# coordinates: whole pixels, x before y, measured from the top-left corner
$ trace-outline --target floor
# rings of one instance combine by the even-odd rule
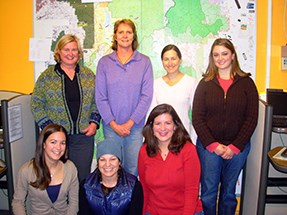
[[[0,210],[0,215],[10,215],[9,211],[5,210],[4,212],[4,210]],[[240,206],[238,203],[235,215],[239,215],[239,210]],[[240,198],[238,198],[238,202],[240,202]]]
[[[0,215],[10,215],[9,212],[9,211],[0,210]],[[236,211],[235,215],[239,215],[239,211]]]
[[[240,203],[240,197],[237,197],[237,202],[238,202],[236,210],[235,215],[239,215]]]
[[[0,215],[10,215],[9,212],[9,211],[0,210]],[[239,215],[239,211],[236,211],[235,215]]]

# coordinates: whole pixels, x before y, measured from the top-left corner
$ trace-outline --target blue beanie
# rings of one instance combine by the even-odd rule
[[[112,154],[119,158],[120,161],[122,161],[122,156],[121,147],[120,143],[113,139],[109,138],[97,143],[97,146],[96,155],[97,161],[102,155],[107,154]]]

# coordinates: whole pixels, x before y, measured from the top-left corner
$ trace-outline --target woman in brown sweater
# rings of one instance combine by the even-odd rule
[[[235,194],[236,183],[239,175],[245,163],[248,154],[250,150],[250,139],[254,131],[257,124],[258,112],[258,93],[255,85],[249,74],[241,70],[233,44],[229,40],[218,38],[212,45],[209,57],[209,64],[204,74],[202,79],[198,85],[195,93],[192,111],[192,123],[198,136],[197,143],[197,149],[200,160],[202,170],[201,179],[201,197],[205,215],[215,215],[218,192],[218,188],[220,184],[218,208],[218,213],[231,215],[235,213],[237,202]]]
[[[67,133],[64,127],[56,124],[50,124],[43,129],[38,139],[35,151],[35,157],[26,163],[20,168],[12,202],[13,214],[18,215],[24,215],[28,214],[35,215],[49,215],[53,214],[62,215],[77,215],[78,209],[78,195],[79,187],[77,174],[77,170],[73,162],[67,159]]]

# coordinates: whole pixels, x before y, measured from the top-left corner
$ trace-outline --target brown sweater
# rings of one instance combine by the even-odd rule
[[[19,170],[17,182],[12,203],[13,213],[16,215],[24,215],[28,214],[35,215],[77,215],[78,209],[78,198],[79,186],[77,174],[77,170],[74,164],[68,159],[64,166],[64,177],[58,197],[56,201],[52,203],[49,197],[46,189],[44,190],[37,189],[28,184],[32,181],[35,181],[36,177],[32,165],[32,161],[25,163]],[[28,197],[30,201],[26,201]]]
[[[235,76],[234,81],[228,90],[226,96],[224,96],[224,91],[216,78],[210,81],[205,81],[203,78],[199,83],[195,92],[192,111],[192,123],[198,136],[204,147],[205,147],[214,142],[218,142],[225,145],[233,144],[236,147],[242,151],[250,139],[257,125],[258,113],[258,94],[257,89],[253,81],[250,77],[243,77]]]

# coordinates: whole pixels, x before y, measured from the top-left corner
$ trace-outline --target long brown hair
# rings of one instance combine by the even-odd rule
[[[154,119],[158,116],[165,113],[170,114],[176,126],[176,128],[172,136],[170,144],[168,146],[169,151],[176,154],[180,152],[186,142],[192,142],[190,137],[187,131],[181,121],[178,115],[172,106],[168,104],[161,104],[157,106],[156,106],[151,112],[143,129],[144,144],[147,144],[147,153],[149,157],[153,157],[154,156],[160,151],[159,147],[159,143],[153,132],[153,129]]]
[[[114,50],[117,50],[117,47],[118,43],[115,38],[116,36],[116,34],[120,24],[125,24],[131,27],[134,35],[133,39],[132,46],[133,51],[137,49],[139,45],[137,36],[136,27],[134,23],[134,22],[129,19],[121,19],[123,20],[119,20],[115,22],[114,27],[114,32],[112,44],[111,48]]]
[[[68,136],[66,131],[64,127],[60,125],[54,124],[50,124],[45,127],[40,134],[36,145],[35,154],[34,158],[32,159],[33,169],[36,175],[36,181],[32,182],[30,182],[30,185],[38,189],[44,190],[48,187],[51,181],[51,178],[50,173],[45,160],[44,151],[44,146],[45,142],[51,134],[55,133],[56,132],[62,132],[65,134],[66,140],[66,148],[64,153],[60,160],[65,163],[67,160],[67,140]]]
[[[252,74],[248,73],[247,73],[241,70],[237,56],[234,46],[230,40],[223,38],[219,38],[215,40],[211,48],[209,56],[209,63],[205,73],[204,72],[203,76],[205,79],[205,81],[208,81],[213,79],[218,76],[218,69],[216,65],[215,64],[213,57],[213,51],[215,46],[223,46],[231,51],[231,52],[234,56],[234,60],[233,58],[232,63],[230,74],[230,78],[232,78],[233,79],[236,74],[240,76],[249,76]]]

